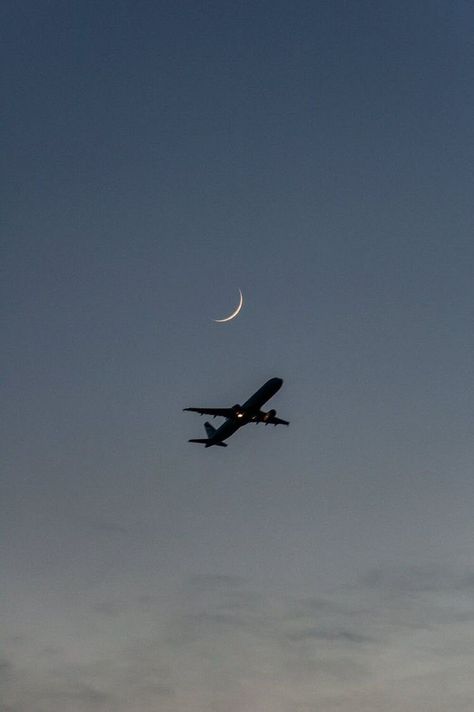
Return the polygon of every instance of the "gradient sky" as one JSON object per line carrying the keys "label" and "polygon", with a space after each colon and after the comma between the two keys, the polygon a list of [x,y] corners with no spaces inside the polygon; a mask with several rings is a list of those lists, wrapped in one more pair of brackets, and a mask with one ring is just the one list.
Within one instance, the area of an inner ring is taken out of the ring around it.
{"label": "gradient sky", "polygon": [[[4,712],[469,712],[474,700],[474,471],[473,407],[474,287],[474,7],[468,0],[181,2],[141,0],[5,0],[0,9],[3,78],[2,145],[2,272],[3,394],[1,501],[1,616],[0,681]],[[246,427],[230,439],[228,449],[205,449],[186,440],[204,435],[203,418],[181,410],[186,406],[232,406],[275,375],[286,381],[271,403],[290,428]],[[232,324],[214,324],[236,306],[241,287],[246,306]]]}

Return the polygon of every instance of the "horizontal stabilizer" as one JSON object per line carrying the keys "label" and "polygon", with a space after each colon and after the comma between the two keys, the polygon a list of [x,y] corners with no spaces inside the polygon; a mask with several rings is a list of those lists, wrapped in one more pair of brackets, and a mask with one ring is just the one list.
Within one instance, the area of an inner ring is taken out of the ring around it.
{"label": "horizontal stabilizer", "polygon": [[217,442],[213,441],[210,439],[191,439],[187,442],[202,444],[204,444],[206,448],[215,445],[223,447],[227,447],[227,443],[221,442]]}

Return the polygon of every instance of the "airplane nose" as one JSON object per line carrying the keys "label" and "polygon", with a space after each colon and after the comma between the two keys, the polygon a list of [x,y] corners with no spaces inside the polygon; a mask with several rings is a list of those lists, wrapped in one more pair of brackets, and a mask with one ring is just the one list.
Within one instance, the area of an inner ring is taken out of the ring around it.
{"label": "airplane nose", "polygon": [[279,378],[275,377],[277,378],[272,379],[274,383],[280,387],[283,383],[283,379]]}

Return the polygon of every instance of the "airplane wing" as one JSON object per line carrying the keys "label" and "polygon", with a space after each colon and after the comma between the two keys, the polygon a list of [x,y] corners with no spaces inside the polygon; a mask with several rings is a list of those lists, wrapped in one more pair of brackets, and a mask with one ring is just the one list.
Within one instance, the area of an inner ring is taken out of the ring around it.
{"label": "airplane wing", "polygon": [[278,425],[280,424],[289,426],[289,421],[284,420],[279,418],[275,416],[274,416],[267,421],[269,424]]}
{"label": "airplane wing", "polygon": [[185,411],[189,411],[198,413],[202,415],[208,415],[216,417],[217,416],[221,416],[227,418],[231,418],[235,411],[231,408],[198,408],[190,407],[182,409]]}

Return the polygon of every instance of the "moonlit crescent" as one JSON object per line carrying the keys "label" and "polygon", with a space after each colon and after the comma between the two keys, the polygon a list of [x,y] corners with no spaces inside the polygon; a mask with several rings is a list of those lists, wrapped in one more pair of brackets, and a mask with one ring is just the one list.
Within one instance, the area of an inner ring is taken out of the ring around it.
{"label": "moonlit crescent", "polygon": [[228,317],[221,319],[214,319],[213,321],[220,323],[228,322],[229,321],[235,318],[239,313],[240,312],[243,305],[243,296],[241,290],[239,289],[240,300],[238,305],[234,312],[231,313]]}

